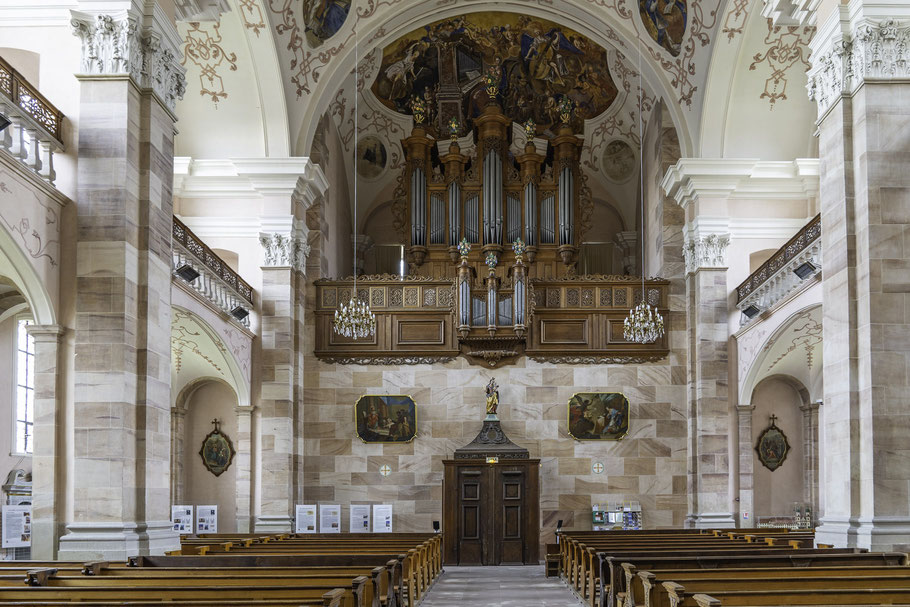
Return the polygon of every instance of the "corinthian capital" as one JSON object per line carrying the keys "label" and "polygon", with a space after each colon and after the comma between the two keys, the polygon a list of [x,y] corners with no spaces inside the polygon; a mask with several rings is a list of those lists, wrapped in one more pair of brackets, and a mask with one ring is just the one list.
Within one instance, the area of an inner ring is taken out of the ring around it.
{"label": "corinthian capital", "polygon": [[305,272],[306,262],[311,250],[310,246],[304,237],[279,233],[260,233],[260,243],[263,249],[264,267],[290,267],[298,271]]}
{"label": "corinthian capital", "polygon": [[820,118],[844,94],[850,95],[866,82],[898,81],[910,78],[910,22],[899,22],[889,16],[879,20],[865,17],[851,22],[843,10],[838,28],[828,28],[811,42],[812,51],[807,86],[809,98],[817,102]]}
{"label": "corinthian capital", "polygon": [[692,273],[700,269],[711,269],[726,268],[726,250],[730,243],[729,234],[709,234],[702,236],[693,236],[687,239],[684,248],[684,254],[687,273]]}
{"label": "corinthian capital", "polygon": [[71,10],[73,32],[82,42],[81,70],[83,76],[108,75],[128,75],[140,89],[152,90],[170,110],[174,110],[178,99],[182,98],[185,91],[185,69],[180,65],[177,48],[173,41],[174,36],[156,30],[157,20],[147,18],[140,14],[124,11],[113,14],[92,14]]}

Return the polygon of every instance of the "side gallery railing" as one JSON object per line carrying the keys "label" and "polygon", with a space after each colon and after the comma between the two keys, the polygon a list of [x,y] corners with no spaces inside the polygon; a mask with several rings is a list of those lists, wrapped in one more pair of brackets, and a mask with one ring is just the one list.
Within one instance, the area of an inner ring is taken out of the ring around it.
{"label": "side gallery railing", "polygon": [[47,182],[53,186],[56,176],[53,161],[54,153],[63,150],[62,135],[63,113],[55,107],[45,98],[27,80],[0,57],[0,114],[8,118],[10,122],[9,126],[0,132],[0,148],[7,152]]}

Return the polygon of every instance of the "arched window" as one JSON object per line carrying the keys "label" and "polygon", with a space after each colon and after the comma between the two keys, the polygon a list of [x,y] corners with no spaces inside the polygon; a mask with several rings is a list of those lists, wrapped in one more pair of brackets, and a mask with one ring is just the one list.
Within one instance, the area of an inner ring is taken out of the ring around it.
{"label": "arched window", "polygon": [[28,333],[27,327],[33,323],[30,319],[22,317],[18,319],[16,336],[17,348],[15,363],[16,371],[16,406],[14,411],[15,415],[15,450],[17,454],[31,454],[33,450],[34,404],[34,379],[35,351],[34,338]]}

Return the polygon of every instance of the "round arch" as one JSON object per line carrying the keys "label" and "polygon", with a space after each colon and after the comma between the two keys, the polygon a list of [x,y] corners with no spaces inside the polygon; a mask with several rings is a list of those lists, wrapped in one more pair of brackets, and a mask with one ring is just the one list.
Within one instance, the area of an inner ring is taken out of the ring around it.
{"label": "round arch", "polygon": [[56,310],[44,283],[35,271],[32,265],[6,227],[0,224],[0,275],[6,276],[25,298],[31,310],[35,323],[41,325],[53,325],[57,324]]}
{"label": "round arch", "polygon": [[[505,2],[482,0],[467,6],[458,5],[440,9],[436,3],[417,2],[386,20],[366,23],[364,32],[357,32],[357,53],[361,59],[396,38],[433,21],[478,12],[514,12],[543,18],[574,29],[606,49],[617,48],[628,55],[636,52],[639,42],[625,27],[611,27],[603,18],[603,13],[590,12],[587,7],[559,3],[552,6],[531,5],[513,0]],[[331,69],[323,73],[312,94],[313,99],[291,127],[297,134],[296,149],[299,155],[308,155],[320,120],[352,71],[355,44],[348,44],[338,52],[337,59]],[[677,94],[663,70],[656,70],[653,61],[647,57],[643,46],[642,76],[644,83],[658,98],[675,99]],[[693,139],[688,127],[684,109],[680,104],[672,103],[667,105],[679,136],[682,156],[690,156],[693,149]]]}
{"label": "round arch", "polygon": [[[196,313],[182,306],[174,305],[171,310],[178,312],[178,316],[193,321],[187,323],[187,330],[192,333],[194,337],[198,335],[205,338],[205,344],[193,343],[189,346],[193,352],[207,362],[209,366],[222,372],[222,377],[211,375],[208,369],[179,387],[174,395],[173,405],[176,406],[182,394],[185,401],[192,391],[186,393],[186,389],[205,381],[219,381],[230,387],[237,397],[238,406],[250,406],[250,385],[236,358],[225,345],[223,340],[212,326]],[[172,349],[175,338],[174,333],[175,327],[172,319]],[[172,355],[172,366],[178,363]]]}
{"label": "round arch", "polygon": [[[756,356],[749,367],[740,379],[739,394],[741,403],[748,403],[760,382],[771,377],[787,377],[789,383],[798,382],[807,393],[804,397],[804,402],[808,402],[820,389],[822,357],[821,338],[821,316],[822,304],[818,301],[798,308],[784,318],[765,339],[755,345]],[[779,364],[786,358],[801,349],[806,353],[810,348],[812,352],[805,355],[811,364],[802,377],[798,377],[793,368]]]}

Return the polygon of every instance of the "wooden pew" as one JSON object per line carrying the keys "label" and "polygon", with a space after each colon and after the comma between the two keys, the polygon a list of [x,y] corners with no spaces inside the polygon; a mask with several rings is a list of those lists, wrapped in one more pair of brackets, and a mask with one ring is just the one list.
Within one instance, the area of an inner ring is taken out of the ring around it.
{"label": "wooden pew", "polygon": [[821,565],[831,566],[876,565],[906,565],[908,556],[903,553],[871,553],[858,549],[811,549],[789,550],[773,548],[755,548],[750,550],[720,551],[693,553],[653,553],[598,553],[599,564],[600,604],[604,607],[615,607],[617,593],[626,591],[628,582],[625,577],[622,563],[631,563],[641,570],[653,571],[663,569],[696,568],[713,569],[727,567],[776,567],[780,568],[791,567],[800,568]]}
{"label": "wooden pew", "polygon": [[717,592],[710,595],[702,593],[689,594],[685,588],[672,582],[665,582],[665,588],[670,598],[670,604],[675,607],[702,607],[745,606],[752,607],[789,605],[834,606],[859,605],[867,606],[878,605],[910,605],[910,587],[900,588],[857,588],[813,589],[771,588],[762,590]]}

